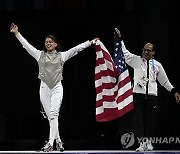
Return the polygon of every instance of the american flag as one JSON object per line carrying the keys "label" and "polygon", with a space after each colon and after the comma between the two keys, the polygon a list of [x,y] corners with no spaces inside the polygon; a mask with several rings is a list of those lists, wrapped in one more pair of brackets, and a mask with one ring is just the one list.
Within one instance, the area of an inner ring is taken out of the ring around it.
{"label": "american flag", "polygon": [[97,41],[95,46],[96,52],[96,56],[95,77],[96,99],[96,121],[99,122],[105,122],[113,120],[118,118],[124,115],[128,112],[133,109],[133,102],[132,89],[131,82],[127,65],[126,65],[124,56],[122,51],[121,38],[115,32],[114,51],[114,58],[112,58],[110,54],[106,48],[100,40]]}

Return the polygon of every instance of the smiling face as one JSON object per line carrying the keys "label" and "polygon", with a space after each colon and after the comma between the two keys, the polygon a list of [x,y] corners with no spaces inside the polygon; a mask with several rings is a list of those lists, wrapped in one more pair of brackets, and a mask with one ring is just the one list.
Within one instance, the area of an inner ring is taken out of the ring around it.
{"label": "smiling face", "polygon": [[45,48],[46,48],[48,52],[54,51],[56,49],[57,45],[57,43],[56,43],[49,37],[48,36],[45,40]]}
{"label": "smiling face", "polygon": [[155,53],[154,49],[153,48],[153,44],[149,43],[148,43],[146,44],[145,44],[143,49],[142,56],[144,58],[147,60],[151,59],[151,57],[152,59]]}

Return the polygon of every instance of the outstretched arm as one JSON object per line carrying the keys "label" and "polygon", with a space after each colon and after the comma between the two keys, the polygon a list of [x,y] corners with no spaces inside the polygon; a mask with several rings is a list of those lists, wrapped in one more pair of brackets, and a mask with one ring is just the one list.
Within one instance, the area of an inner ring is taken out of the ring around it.
{"label": "outstretched arm", "polygon": [[96,41],[100,38],[94,38],[93,40],[89,41],[89,40],[74,47],[65,52],[62,52],[62,57],[64,62],[71,58],[72,57],[76,55],[81,51],[90,46],[96,43]]}
{"label": "outstretched arm", "polygon": [[38,61],[40,57],[41,52],[42,51],[38,50],[30,44],[28,42],[20,33],[18,30],[18,26],[13,23],[12,23],[10,27],[10,32],[14,33],[17,38],[20,42],[22,44],[23,48],[25,48],[30,55],[32,56]]}

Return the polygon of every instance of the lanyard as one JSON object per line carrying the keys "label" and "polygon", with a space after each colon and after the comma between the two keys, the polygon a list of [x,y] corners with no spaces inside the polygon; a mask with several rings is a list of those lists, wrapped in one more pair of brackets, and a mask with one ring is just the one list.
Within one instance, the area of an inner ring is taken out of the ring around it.
{"label": "lanyard", "polygon": [[154,59],[152,57],[152,65],[153,73],[152,74],[155,81],[156,79],[156,72],[155,68]]}
{"label": "lanyard", "polygon": [[[152,63],[151,75],[153,78],[155,82],[156,79],[156,72],[154,60],[153,58],[151,59]],[[145,63],[145,60],[143,60],[143,63],[141,65],[142,70],[143,70],[145,76],[145,71],[147,67]],[[148,62],[148,64],[149,64],[149,63]],[[148,79],[148,76],[147,77]]]}

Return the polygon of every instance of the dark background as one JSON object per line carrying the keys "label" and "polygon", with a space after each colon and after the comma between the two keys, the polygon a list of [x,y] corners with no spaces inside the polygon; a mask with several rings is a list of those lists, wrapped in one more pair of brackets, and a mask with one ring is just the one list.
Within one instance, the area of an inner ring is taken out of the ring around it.
{"label": "dark background", "polygon": [[[180,31],[179,18],[180,16],[177,1],[169,0],[71,0],[0,0],[0,27],[1,77],[0,128],[0,150],[39,150],[44,143],[48,138],[48,122],[40,113],[41,107],[39,99],[39,90],[38,67],[37,63],[22,47],[13,34],[9,32],[10,24],[13,22],[17,24],[22,35],[34,46],[38,49],[42,49],[44,44],[44,37],[49,34],[55,35],[59,40],[63,51],[67,50],[72,47],[89,39],[90,40],[95,37],[99,37],[111,54],[113,47],[113,34],[115,26],[120,30],[127,49],[136,54],[141,55],[142,47],[145,42],[151,42],[156,44],[156,53],[155,58],[163,64],[170,81],[178,90],[180,89],[179,74]],[[99,123],[95,121],[95,97],[94,72],[96,55],[94,45],[67,61],[64,67],[63,81],[64,91],[63,103],[61,107],[59,119],[59,128],[61,137],[65,145],[65,149],[69,150],[73,149],[77,150],[82,149],[90,150],[103,149],[123,149],[120,141],[122,134],[132,131],[132,113],[130,112],[124,116],[116,120],[104,123]],[[176,103],[174,97],[160,85],[159,90],[158,118],[157,119],[158,125],[157,132],[157,136],[166,137],[180,137],[180,128],[179,124],[180,118],[180,104]],[[157,145],[157,149],[177,150],[180,149],[179,144],[165,144]],[[133,78],[133,70],[129,68],[131,78]]]}

